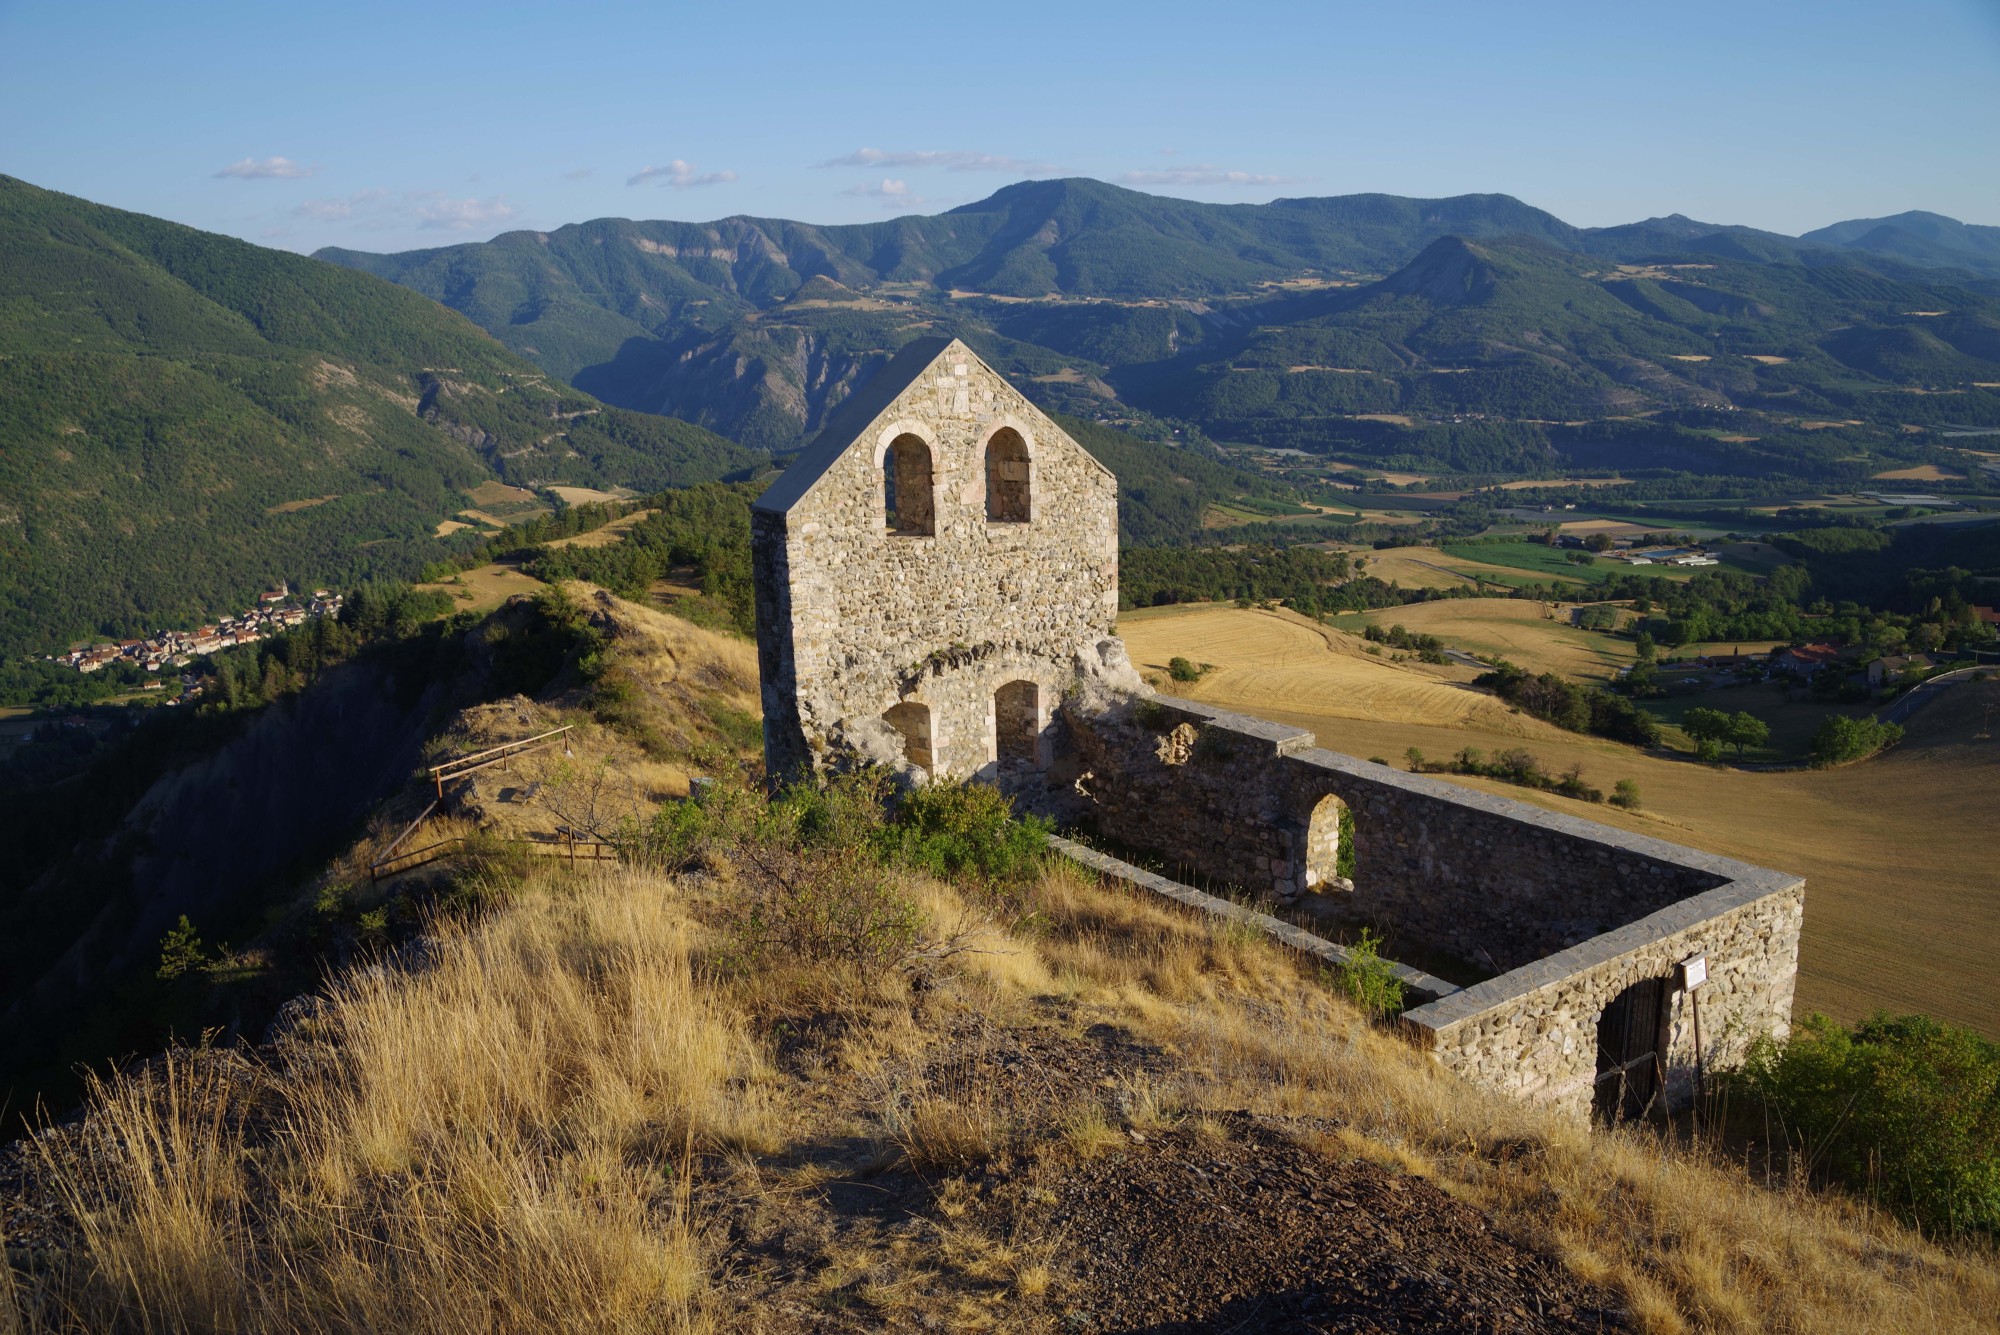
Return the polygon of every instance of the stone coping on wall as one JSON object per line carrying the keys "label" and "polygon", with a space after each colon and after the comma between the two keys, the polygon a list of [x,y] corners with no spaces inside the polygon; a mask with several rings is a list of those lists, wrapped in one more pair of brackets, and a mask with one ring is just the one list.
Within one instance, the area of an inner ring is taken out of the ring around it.
{"label": "stone coping on wall", "polygon": [[[1176,882],[1060,836],[1049,835],[1048,845],[1060,854],[1096,872],[1174,900],[1211,916],[1243,923],[1292,948],[1338,966],[1349,963],[1353,957],[1347,949],[1278,918]],[[1456,985],[1401,963],[1384,961],[1395,978],[1402,984],[1406,995],[1431,1000],[1450,997],[1462,991]]]}
{"label": "stone coping on wall", "polygon": [[1221,729],[1269,747],[1272,755],[1351,776],[1465,810],[1501,818],[1673,866],[1709,874],[1726,883],[1760,877],[1777,877],[1788,883],[1797,879],[1768,869],[1578,817],[1552,811],[1502,795],[1487,793],[1319,747],[1315,735],[1309,730],[1221,710],[1199,702],[1156,694],[1148,702],[1206,726]]}
{"label": "stone coping on wall", "polygon": [[1745,865],[1747,876],[1676,902],[1645,917],[1472,986],[1404,1012],[1401,1019],[1422,1040],[1432,1044],[1441,1032],[1514,1004],[1536,992],[1558,986],[1584,972],[1685,932],[1769,897],[1800,892],[1804,883],[1800,877]]}

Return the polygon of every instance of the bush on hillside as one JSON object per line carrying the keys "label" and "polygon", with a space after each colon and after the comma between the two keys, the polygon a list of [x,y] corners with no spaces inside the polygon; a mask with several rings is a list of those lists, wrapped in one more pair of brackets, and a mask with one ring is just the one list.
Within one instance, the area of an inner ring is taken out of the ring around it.
{"label": "bush on hillside", "polygon": [[2000,1233],[2000,1045],[1928,1017],[1878,1015],[1850,1030],[1821,1015],[1811,1015],[1781,1044],[1762,1039],[1728,1085],[1747,1094],[1823,1179],[1837,1182],[1885,1204],[1905,1218],[1949,1233]]}
{"label": "bush on hillside", "polygon": [[1824,768],[1865,759],[1901,740],[1904,730],[1898,725],[1879,722],[1873,719],[1834,715],[1825,719],[1813,738],[1811,752],[1813,766]]}

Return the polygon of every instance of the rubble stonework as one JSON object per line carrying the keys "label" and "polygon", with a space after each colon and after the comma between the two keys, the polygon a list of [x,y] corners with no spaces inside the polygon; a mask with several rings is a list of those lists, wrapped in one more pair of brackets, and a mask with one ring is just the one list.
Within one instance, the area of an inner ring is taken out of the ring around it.
{"label": "rubble stonework", "polygon": [[[1082,673],[1099,670],[1115,633],[1117,553],[1115,477],[958,340],[924,339],[909,345],[847,404],[803,455],[757,502],[752,517],[767,767],[775,777],[814,767],[840,748],[944,777],[993,773],[1006,742],[1017,755],[1024,737],[1032,742],[1030,765],[1047,763],[1054,704]],[[915,437],[930,454],[929,534],[906,535],[885,524],[885,456],[894,441]],[[989,519],[988,449],[997,449],[994,507],[1002,517]]]}
{"label": "rubble stonework", "polygon": [[[1067,820],[1221,889],[1311,906],[1316,918],[1387,933],[1390,946],[1465,965],[1452,984],[1419,972],[1404,1030],[1443,1064],[1478,1083],[1584,1116],[1605,1088],[1604,1070],[1644,1065],[1642,1084],[1672,1105],[1685,1099],[1700,1060],[1728,1065],[1757,1038],[1788,1033],[1804,899],[1800,879],[1320,749],[1309,732],[1151,694],[1132,672],[1116,634],[1116,480],[956,339],[908,345],[758,501],[752,517],[767,768],[775,779],[822,767],[845,754],[933,776],[999,778]],[[1691,993],[1682,967],[1699,958],[1709,977]],[[1181,886],[1168,892],[1190,904],[1210,898]]]}
{"label": "rubble stonework", "polygon": [[[1467,1079],[1579,1115],[1590,1112],[1598,1074],[1598,1023],[1608,1003],[1634,984],[1663,979],[1659,1072],[1669,1106],[1686,1101],[1698,1064],[1734,1065],[1756,1038],[1789,1033],[1803,908],[1803,881],[1791,876],[1317,748],[1311,732],[1158,696],[1075,713],[1065,721],[1088,805],[1080,814],[1110,840],[1161,855],[1175,871],[1221,889],[1288,901],[1305,889],[1316,844],[1313,813],[1331,796],[1353,813],[1354,889],[1310,895],[1319,919],[1386,933],[1388,954],[1400,947],[1498,974],[1404,1012],[1402,1023],[1413,1039]],[[1678,985],[1677,965],[1699,955],[1709,970],[1699,992],[1699,1037],[1690,992]]]}

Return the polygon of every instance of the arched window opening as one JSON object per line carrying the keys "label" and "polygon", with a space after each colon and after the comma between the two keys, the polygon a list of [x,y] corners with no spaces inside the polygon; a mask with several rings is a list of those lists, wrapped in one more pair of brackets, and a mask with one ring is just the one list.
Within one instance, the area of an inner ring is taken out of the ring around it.
{"label": "arched window opening", "polygon": [[1606,1123],[1644,1117],[1660,1096],[1668,1034],[1669,978],[1642,979],[1623,990],[1606,1006],[1597,1023],[1597,1051],[1593,1114]]}
{"label": "arched window opening", "polygon": [[903,701],[885,711],[883,718],[903,738],[903,755],[908,762],[927,771],[932,770],[934,763],[931,712],[928,706],[919,702]]}
{"label": "arched window opening", "polygon": [[885,532],[893,536],[932,536],[934,532],[933,469],[930,448],[919,436],[907,433],[894,438],[883,459]]}
{"label": "arched window opening", "polygon": [[1037,764],[1040,729],[1039,687],[1032,681],[1013,681],[1000,687],[994,697],[994,716],[997,760],[1002,764]]}
{"label": "arched window opening", "polygon": [[1310,893],[1352,889],[1355,860],[1354,819],[1350,808],[1338,796],[1328,795],[1318,801],[1311,814],[1306,832],[1303,888]]}
{"label": "arched window opening", "polygon": [[1013,428],[1002,428],[989,439],[986,448],[986,480],[987,518],[989,522],[1027,523],[1031,516],[1030,460],[1026,442]]}

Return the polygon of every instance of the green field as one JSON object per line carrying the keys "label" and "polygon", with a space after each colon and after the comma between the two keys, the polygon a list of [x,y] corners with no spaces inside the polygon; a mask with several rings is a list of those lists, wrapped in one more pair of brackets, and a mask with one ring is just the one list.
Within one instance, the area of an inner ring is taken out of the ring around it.
{"label": "green field", "polygon": [[1517,542],[1470,543],[1445,545],[1439,550],[1458,558],[1533,572],[1546,578],[1553,577],[1586,583],[1601,582],[1613,572],[1625,568],[1606,561],[1593,560],[1587,565],[1579,565],[1566,559],[1574,549],[1557,549],[1541,543]]}

